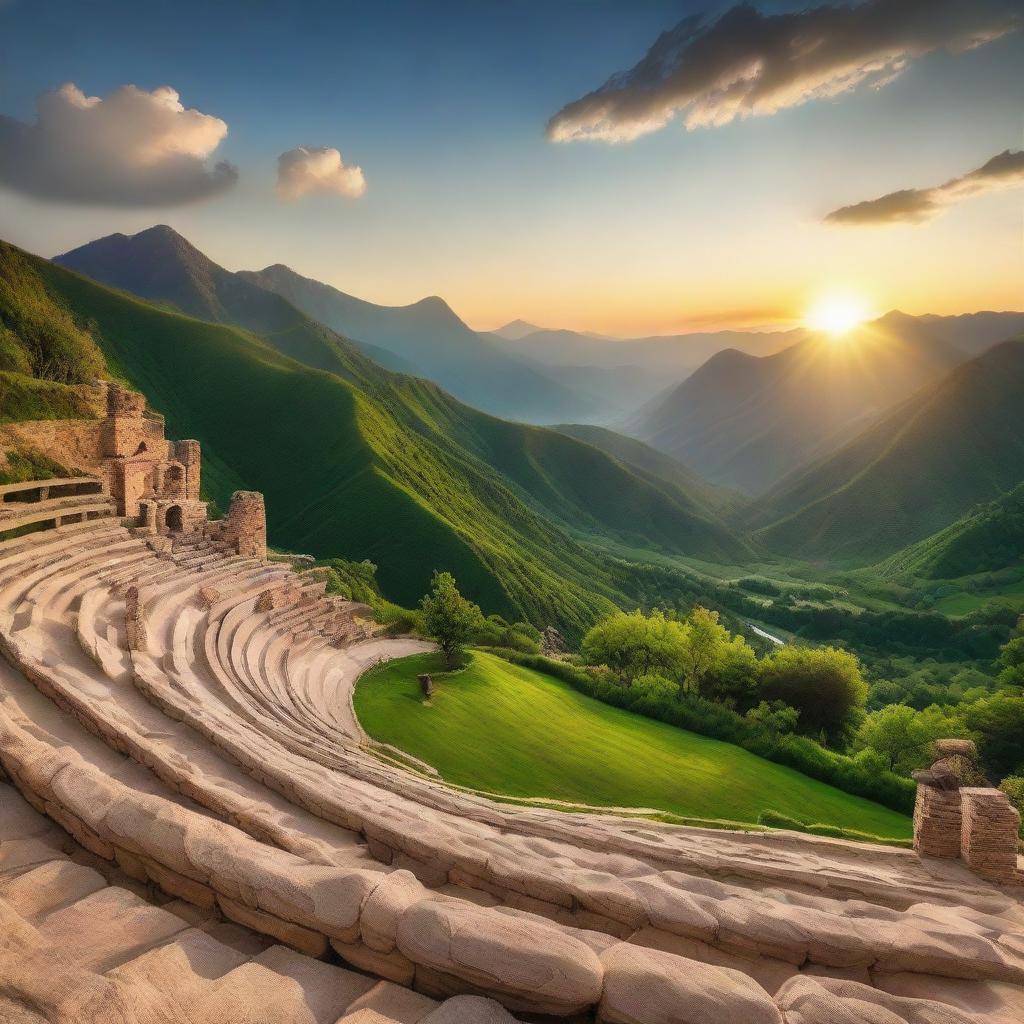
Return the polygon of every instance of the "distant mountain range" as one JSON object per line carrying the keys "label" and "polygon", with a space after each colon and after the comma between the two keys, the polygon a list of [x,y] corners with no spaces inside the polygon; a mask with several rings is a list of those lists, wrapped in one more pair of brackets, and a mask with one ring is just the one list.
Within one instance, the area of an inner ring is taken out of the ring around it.
{"label": "distant mountain range", "polygon": [[[496,419],[457,401],[432,383],[384,370],[345,339],[321,325],[306,337],[305,359],[293,357],[288,335],[260,336],[232,325],[198,320],[109,289],[57,265],[0,244],[0,322],[33,330],[68,316],[90,326],[107,362],[147,395],[174,435],[197,437],[204,446],[204,479],[210,495],[223,506],[235,488],[259,489],[267,494],[272,541],[288,549],[375,561],[386,594],[409,605],[425,591],[434,568],[453,570],[466,592],[490,611],[556,624],[574,634],[615,603],[635,602],[633,570],[587,545],[593,539],[723,561],[741,558],[750,550],[723,523],[704,513],[709,489],[690,497],[681,483],[670,489],[595,447],[555,431]],[[0,376],[39,383],[22,368],[16,372],[0,370]],[[23,417],[63,413],[55,406]]]}
{"label": "distant mountain range", "polygon": [[462,400],[495,414],[531,422],[552,422],[567,418],[592,419],[600,414],[600,403],[587,393],[575,391],[525,362],[509,355],[465,325],[443,300],[434,296],[405,307],[378,306],[300,276],[280,264],[259,272],[232,272],[220,267],[167,225],[159,225],[132,236],[114,234],[89,243],[55,258],[54,262],[107,284],[207,321],[238,324],[293,350],[287,353],[309,363],[301,351],[315,351],[318,343],[309,336],[323,333],[324,327],[352,342],[386,368],[432,379]]}
{"label": "distant mountain range", "polygon": [[664,376],[667,372],[678,381],[695,370],[716,353],[729,348],[755,355],[769,355],[793,344],[807,334],[801,329],[782,331],[725,331],[614,339],[603,335],[567,330],[541,328],[517,319],[491,333],[503,342],[506,351],[531,358],[549,367],[595,366],[613,368],[623,366],[635,366],[659,374],[663,387],[672,381]]}
{"label": "distant mountain range", "polygon": [[[515,322],[484,336],[470,330],[440,298],[394,308],[369,303],[276,265],[254,273],[226,271],[169,228],[157,227],[133,236],[111,235],[53,261],[149,301],[141,303],[6,246],[0,269],[0,306],[22,306],[3,321],[16,326],[53,298],[52,314],[96,324],[104,354],[168,415],[177,434],[198,436],[206,447],[211,494],[221,500],[237,485],[265,490],[277,510],[276,539],[288,547],[378,560],[385,591],[406,602],[422,592],[432,567],[451,567],[485,607],[578,629],[609,601],[630,601],[630,571],[597,548],[647,550],[736,565],[768,553],[927,575],[998,563],[1019,532],[1019,501],[1006,496],[1024,480],[1024,341],[998,342],[1024,330],[1024,314],[988,312],[955,317],[887,315],[837,340],[809,331],[725,333],[620,341]],[[59,415],[74,415],[73,395],[32,377],[30,344],[2,355],[7,391],[28,408],[45,393]],[[446,377],[480,406],[545,418],[569,410],[552,430],[492,417],[423,378]],[[621,419],[630,402],[642,406],[629,420],[630,437],[593,423]],[[670,383],[692,355],[713,350],[709,358],[679,384]],[[273,444],[255,450],[268,409],[273,414]],[[313,371],[326,371],[332,383],[312,406],[306,393],[321,394]]]}
{"label": "distant mountain range", "polygon": [[785,478],[746,512],[746,524],[757,531],[755,536],[773,550],[811,559],[849,560],[861,563],[873,562],[945,528],[980,503],[998,500],[1024,480],[1024,340],[1007,340],[917,391],[840,449]]}
{"label": "distant mountain range", "polygon": [[717,353],[666,397],[646,407],[627,424],[626,431],[681,460],[712,482],[758,496],[803,464],[828,455],[869,425],[874,419],[924,385],[936,381],[976,352],[1024,327],[1024,314],[976,314],[974,318],[913,317],[894,311],[838,339],[814,333],[775,354],[758,357],[732,349]]}

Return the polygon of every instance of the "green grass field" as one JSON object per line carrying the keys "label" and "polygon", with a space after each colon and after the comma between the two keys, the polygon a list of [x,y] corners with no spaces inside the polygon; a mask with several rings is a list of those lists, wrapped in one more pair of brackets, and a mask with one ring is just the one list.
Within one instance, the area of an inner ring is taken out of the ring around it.
{"label": "green grass field", "polygon": [[437,670],[437,656],[423,655],[394,661],[368,672],[356,688],[355,707],[362,725],[373,738],[393,745],[434,766],[449,783],[517,797],[541,797],[593,805],[655,808],[681,816],[755,823],[761,810],[772,809],[807,822],[825,823],[900,839],[912,834],[909,818],[765,760],[736,747],[614,708],[579,693],[550,676],[511,664],[489,654],[476,651],[468,668],[449,676],[435,674],[436,692],[429,706],[421,699],[416,673]]}

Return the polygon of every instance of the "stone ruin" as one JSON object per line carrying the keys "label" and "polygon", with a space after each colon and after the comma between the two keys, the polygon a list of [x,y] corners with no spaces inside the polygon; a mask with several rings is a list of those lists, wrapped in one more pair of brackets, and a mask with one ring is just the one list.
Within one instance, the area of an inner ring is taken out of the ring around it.
{"label": "stone ruin", "polygon": [[[167,441],[163,417],[148,411],[145,397],[115,382],[99,381],[90,387],[90,397],[102,415],[93,420],[41,421],[10,424],[0,427],[0,446],[27,447],[62,464],[73,462],[75,468],[91,476],[5,486],[5,490],[38,488],[42,502],[75,486],[83,497],[90,481],[96,484],[95,491],[110,498],[108,513],[130,521],[140,534],[156,536],[202,536],[228,545],[239,554],[257,558],[266,557],[266,520],[262,493],[236,491],[224,520],[208,520],[207,503],[201,499],[201,447],[197,440]],[[63,521],[75,521],[74,506],[64,505]],[[5,510],[0,506],[0,533],[5,529]],[[94,516],[96,499],[82,515]]]}
{"label": "stone ruin", "polygon": [[1001,883],[1023,882],[1024,877],[1018,867],[1020,815],[1005,793],[995,788],[962,785],[964,774],[971,774],[976,756],[975,743],[964,739],[943,739],[935,743],[938,757],[929,769],[913,772],[918,785],[914,815],[914,848],[923,856],[950,859],[960,858],[980,876]]}
{"label": "stone ruin", "polygon": [[[264,501],[251,491],[238,493],[224,521],[208,523],[199,493],[198,444],[168,442],[137,396],[114,389],[104,420],[18,426],[18,440],[66,447],[89,478],[24,484],[0,497],[0,718],[0,1021],[33,1024],[509,1024],[517,1019],[603,1024],[1017,1024],[1024,1020],[1024,892],[1016,854],[1017,815],[1001,792],[963,784],[957,764],[974,752],[960,741],[939,743],[940,760],[919,776],[914,850],[786,832],[726,832],[630,818],[618,808],[584,814],[515,803],[445,784],[430,766],[370,742],[355,717],[351,696],[361,672],[380,661],[429,649],[421,640],[377,635],[357,604],[327,594],[324,578],[266,558]],[[53,528],[10,536],[31,522]]]}
{"label": "stone ruin", "polygon": [[569,649],[561,633],[556,627],[549,625],[543,630],[541,638],[541,651],[544,656],[555,659],[560,658],[569,653]]}

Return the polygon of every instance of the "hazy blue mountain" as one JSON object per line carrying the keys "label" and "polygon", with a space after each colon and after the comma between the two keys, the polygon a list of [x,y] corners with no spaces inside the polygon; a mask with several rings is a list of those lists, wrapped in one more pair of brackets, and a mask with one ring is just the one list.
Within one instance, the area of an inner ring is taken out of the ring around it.
{"label": "hazy blue mountain", "polygon": [[421,373],[467,403],[500,416],[538,423],[553,422],[570,417],[594,420],[602,415],[600,402],[585,393],[576,391],[566,380],[553,380],[543,369],[504,351],[490,336],[478,334],[466,325],[444,300],[434,295],[407,306],[383,306],[352,296],[324,283],[301,276],[280,263],[258,272],[243,272],[238,276],[284,297],[310,317],[343,334],[387,350],[417,367]]}
{"label": "hazy blue mountain", "polygon": [[832,452],[885,410],[966,359],[964,352],[918,329],[914,320],[908,329],[901,316],[891,314],[837,339],[826,335],[810,335],[778,353],[760,358],[732,349],[717,353],[664,399],[645,408],[628,424],[628,432],[679,459],[712,482],[758,495],[804,463]]}

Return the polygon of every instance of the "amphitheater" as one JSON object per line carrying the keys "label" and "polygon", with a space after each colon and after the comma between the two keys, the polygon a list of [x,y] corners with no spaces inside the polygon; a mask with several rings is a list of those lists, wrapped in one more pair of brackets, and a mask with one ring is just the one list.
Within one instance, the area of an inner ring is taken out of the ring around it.
{"label": "amphitheater", "polygon": [[251,1024],[498,1024],[518,1019],[667,1024],[941,1024],[1024,1021],[1024,891],[1015,848],[1016,815],[997,791],[920,787],[916,851],[793,834],[702,830],[607,814],[582,815],[504,803],[452,789],[371,749],[353,717],[350,692],[361,671],[376,660],[424,649],[419,640],[380,637],[360,606],[326,595],[316,575],[267,557],[262,497],[239,491],[224,519],[208,521],[199,493],[199,445],[164,440],[162,421],[146,412],[141,396],[108,386],[106,415],[92,424],[20,425],[22,439],[75,462],[81,476],[5,486],[0,498],[0,854],[0,1020],[8,1022]]}

